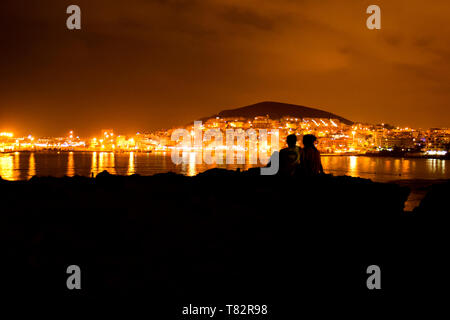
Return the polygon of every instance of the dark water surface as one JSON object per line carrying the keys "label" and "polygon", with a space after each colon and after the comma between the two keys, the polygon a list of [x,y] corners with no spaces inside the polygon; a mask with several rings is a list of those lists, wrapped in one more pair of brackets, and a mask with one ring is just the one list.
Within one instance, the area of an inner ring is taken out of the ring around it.
{"label": "dark water surface", "polygon": [[[126,175],[136,174],[149,175],[171,171],[191,176],[216,166],[215,165],[195,164],[195,153],[188,153],[184,155],[189,163],[177,165],[173,163],[169,153],[132,153],[86,152],[51,152],[47,153],[18,153],[0,154],[0,176],[7,180],[26,180],[35,175],[40,176],[53,176],[57,177],[78,175],[87,176],[95,175],[105,170],[113,174]],[[337,175],[347,175],[371,179],[375,181],[383,182],[395,180],[430,179],[450,179],[450,161],[434,159],[410,159],[352,156],[323,156],[322,160],[325,171]],[[231,169],[241,168],[246,169],[255,165],[220,165],[219,167]]]}

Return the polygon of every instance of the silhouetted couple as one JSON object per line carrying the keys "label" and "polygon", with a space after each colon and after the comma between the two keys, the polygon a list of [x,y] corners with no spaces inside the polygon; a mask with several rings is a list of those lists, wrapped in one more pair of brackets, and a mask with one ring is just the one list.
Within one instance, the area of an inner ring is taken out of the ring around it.
{"label": "silhouetted couple", "polygon": [[287,137],[287,141],[288,147],[283,149],[279,153],[279,174],[285,176],[315,176],[324,173],[323,170],[320,153],[315,146],[316,137],[310,134],[303,136],[303,148],[297,147],[297,139],[296,135],[292,134]]}

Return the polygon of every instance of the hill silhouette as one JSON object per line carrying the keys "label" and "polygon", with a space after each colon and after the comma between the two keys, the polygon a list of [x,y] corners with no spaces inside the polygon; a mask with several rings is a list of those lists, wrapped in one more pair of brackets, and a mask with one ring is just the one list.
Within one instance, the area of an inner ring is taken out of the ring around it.
{"label": "hill silhouette", "polygon": [[263,116],[267,115],[272,119],[279,119],[285,116],[290,116],[298,118],[321,118],[336,119],[348,125],[352,125],[353,122],[340,116],[334,114],[323,110],[297,105],[270,101],[266,101],[243,107],[240,108],[224,110],[215,115],[201,119],[204,121],[211,118],[218,117],[227,118],[236,117],[253,118],[257,116]]}

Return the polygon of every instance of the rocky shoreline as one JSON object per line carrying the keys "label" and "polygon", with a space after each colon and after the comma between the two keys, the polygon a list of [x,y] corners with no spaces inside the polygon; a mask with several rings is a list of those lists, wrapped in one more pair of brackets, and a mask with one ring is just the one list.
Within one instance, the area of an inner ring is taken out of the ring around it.
{"label": "rocky shoreline", "polygon": [[[430,191],[417,209],[411,213],[404,212],[404,205],[410,192],[409,188],[390,183],[377,183],[361,178],[326,176],[299,180],[273,176],[258,176],[255,171],[241,172],[213,169],[192,177],[169,173],[150,176],[113,176],[103,172],[95,178],[78,177],[66,178],[33,178],[28,181],[11,182],[0,180],[2,211],[0,224],[3,243],[7,243],[4,273],[11,275],[3,285],[12,294],[21,295],[25,293],[31,297],[69,297],[74,294],[65,288],[67,265],[79,264],[85,276],[80,296],[91,299],[114,295],[127,297],[139,295],[155,296],[160,300],[181,301],[259,298],[272,301],[290,299],[289,288],[295,287],[307,292],[312,300],[324,293],[344,299],[369,299],[365,285],[367,265],[378,264],[386,273],[382,281],[388,294],[413,294],[424,288],[433,289],[433,282],[411,283],[409,278],[417,272],[428,272],[434,268],[433,262],[444,263],[439,253],[448,234],[437,232],[445,227],[447,219],[442,213],[450,183],[443,183]],[[439,273],[431,273],[431,277],[438,277]]]}

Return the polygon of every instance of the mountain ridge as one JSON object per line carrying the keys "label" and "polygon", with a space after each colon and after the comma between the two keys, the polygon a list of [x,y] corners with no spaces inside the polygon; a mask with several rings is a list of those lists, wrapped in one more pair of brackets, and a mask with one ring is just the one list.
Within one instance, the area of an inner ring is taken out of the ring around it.
{"label": "mountain ridge", "polygon": [[293,104],[270,101],[264,101],[258,103],[237,108],[223,110],[216,114],[208,117],[203,118],[200,120],[204,121],[215,117],[228,118],[236,117],[253,118],[257,116],[263,116],[267,115],[272,119],[279,119],[285,116],[290,116],[298,118],[321,118],[336,119],[348,125],[352,125],[353,121],[326,111],[314,108]]}

